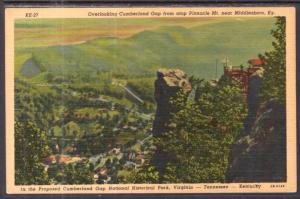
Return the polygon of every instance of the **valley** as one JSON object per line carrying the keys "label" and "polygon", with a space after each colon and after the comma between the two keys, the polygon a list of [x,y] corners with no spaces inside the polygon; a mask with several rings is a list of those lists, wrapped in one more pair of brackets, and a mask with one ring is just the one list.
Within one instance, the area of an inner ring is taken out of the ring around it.
{"label": "valley", "polygon": [[[218,79],[223,73],[222,61],[226,56],[236,65],[245,65],[249,58],[257,57],[257,53],[268,51],[272,46],[272,38],[270,34],[270,30],[274,23],[274,18],[232,18],[175,20],[171,19],[127,19],[111,22],[111,20],[79,20],[65,19],[58,22],[54,20],[17,21],[16,25],[15,40],[17,44],[15,48],[15,111],[16,122],[30,121],[46,133],[50,154],[43,158],[42,164],[46,169],[52,184],[77,184],[82,181],[86,184],[121,183],[132,182],[131,175],[143,165],[149,163],[149,159],[155,149],[153,142],[152,129],[156,107],[154,92],[154,84],[156,77],[156,71],[160,68],[176,68],[184,70],[188,75],[207,80]],[[73,176],[78,172],[83,176]]]}

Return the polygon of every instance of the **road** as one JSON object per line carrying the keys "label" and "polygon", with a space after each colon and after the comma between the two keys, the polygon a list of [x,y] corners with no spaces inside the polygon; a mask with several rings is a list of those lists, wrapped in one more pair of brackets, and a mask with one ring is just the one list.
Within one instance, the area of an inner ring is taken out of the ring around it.
{"label": "road", "polygon": [[116,81],[113,81],[112,83],[113,85],[117,85],[121,87],[131,95],[138,101],[141,103],[144,103],[144,100],[143,100],[132,91],[127,87],[120,83]]}

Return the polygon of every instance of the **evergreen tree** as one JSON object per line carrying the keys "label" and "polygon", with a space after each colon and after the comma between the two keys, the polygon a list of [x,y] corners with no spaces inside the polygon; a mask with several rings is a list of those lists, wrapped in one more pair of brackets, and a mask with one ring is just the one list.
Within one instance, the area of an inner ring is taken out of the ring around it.
{"label": "evergreen tree", "polygon": [[272,44],[274,48],[271,52],[266,52],[264,57],[263,57],[266,61],[266,65],[264,68],[264,72],[262,84],[261,89],[261,96],[263,100],[267,100],[272,98],[276,98],[280,100],[280,102],[285,103],[286,89],[286,21],[285,17],[277,17],[276,26],[278,27],[270,32],[276,40]]}
{"label": "evergreen tree", "polygon": [[164,170],[160,177],[160,181],[164,183],[193,183],[224,182],[225,174],[228,164],[228,156],[233,143],[235,142],[243,127],[243,121],[247,112],[240,88],[232,84],[225,81],[217,86],[212,86],[208,83],[194,79],[194,85],[197,84],[197,88],[195,96],[195,100],[190,100],[186,93],[181,92],[170,102],[178,111],[172,115],[171,122],[177,126],[175,128],[171,128],[166,132],[161,135],[156,145],[165,155]]}
{"label": "evergreen tree", "polygon": [[46,133],[38,128],[31,122],[16,122],[15,125],[15,183],[18,185],[42,185],[50,183],[49,178],[46,171],[45,172],[45,168],[41,163],[43,158],[50,154],[50,150],[47,144],[47,140]]}
{"label": "evergreen tree", "polygon": [[93,178],[93,172],[89,169],[90,165],[88,165],[85,163],[79,163],[71,166],[72,168],[70,172],[71,181],[69,179],[67,184],[92,184],[94,183]]}
{"label": "evergreen tree", "polygon": [[50,167],[52,173],[55,173],[54,180],[59,184],[65,184],[69,185],[78,184],[92,184],[94,183],[93,176],[93,170],[91,165],[84,163],[73,163],[69,164],[65,164],[57,165],[53,168]]}
{"label": "evergreen tree", "polygon": [[154,166],[147,164],[140,169],[138,170],[133,170],[131,175],[128,177],[127,182],[134,183],[149,183],[147,184],[159,183],[159,173]]}

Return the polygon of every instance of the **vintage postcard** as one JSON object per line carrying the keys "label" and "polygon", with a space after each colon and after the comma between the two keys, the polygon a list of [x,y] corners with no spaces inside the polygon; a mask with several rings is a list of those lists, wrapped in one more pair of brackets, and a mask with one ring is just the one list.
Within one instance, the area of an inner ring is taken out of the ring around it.
{"label": "vintage postcard", "polygon": [[103,8],[6,8],[5,13],[6,141],[6,192],[12,194],[77,194],[92,193],[96,194],[123,193],[259,193],[296,192],[297,184],[296,157],[296,84],[295,9],[291,7],[139,7],[132,8],[124,7]]}

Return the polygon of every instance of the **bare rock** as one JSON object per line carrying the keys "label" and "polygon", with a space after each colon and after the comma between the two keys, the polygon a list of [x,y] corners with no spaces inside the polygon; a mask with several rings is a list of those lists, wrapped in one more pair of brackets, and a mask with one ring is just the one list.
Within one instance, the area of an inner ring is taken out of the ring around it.
{"label": "bare rock", "polygon": [[286,111],[284,105],[280,104],[277,99],[271,99],[261,104],[258,109],[254,123],[249,134],[241,138],[233,148],[230,155],[229,162],[229,166],[226,175],[226,182],[282,182],[286,181]]}
{"label": "bare rock", "polygon": [[249,134],[254,123],[256,118],[257,111],[261,103],[261,100],[259,95],[262,82],[263,70],[263,68],[261,68],[258,70],[250,76],[248,84],[248,92],[247,90],[248,95],[247,99],[248,115],[244,123],[244,128],[243,135],[247,135]]}
{"label": "bare rock", "polygon": [[153,136],[157,136],[164,132],[169,125],[170,114],[175,111],[171,109],[170,103],[170,99],[175,96],[181,90],[185,92],[188,92],[192,90],[192,86],[188,79],[186,74],[182,70],[176,69],[168,69],[162,68],[157,71],[157,78],[155,82],[155,99],[157,103],[157,108],[155,118],[153,125]]}

